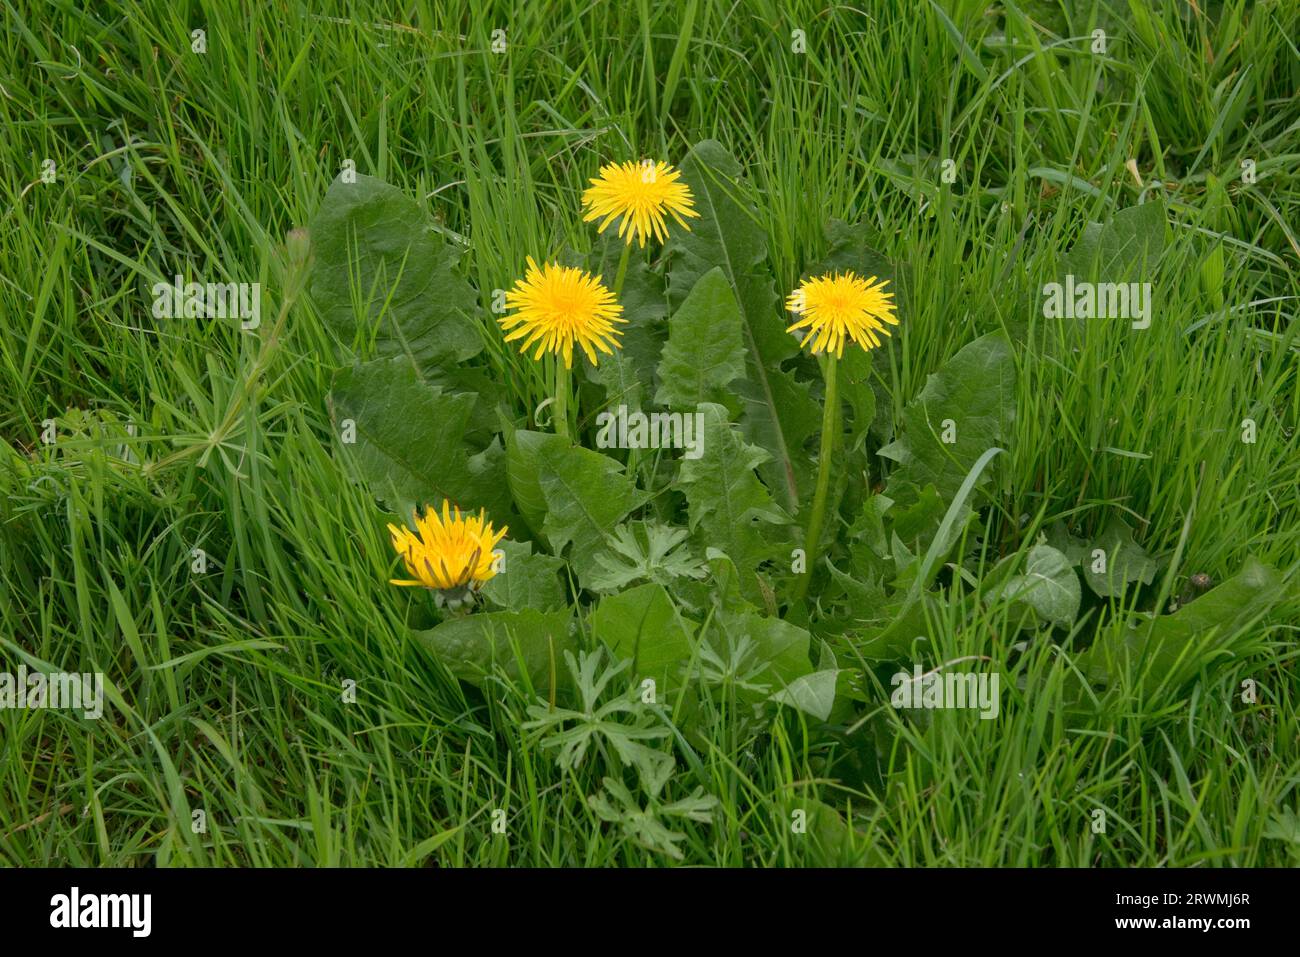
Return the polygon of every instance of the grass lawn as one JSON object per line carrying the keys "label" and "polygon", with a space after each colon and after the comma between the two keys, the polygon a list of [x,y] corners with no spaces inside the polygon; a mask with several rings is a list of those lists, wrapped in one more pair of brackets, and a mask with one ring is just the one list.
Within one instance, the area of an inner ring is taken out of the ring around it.
{"label": "grass lawn", "polygon": [[[1300,6],[1290,0],[1019,0],[459,3],[5,2],[0,60],[0,863],[12,866],[1281,866],[1300,864]],[[611,354],[536,357],[503,329],[530,259],[586,270],[623,308]],[[388,532],[447,500],[509,529],[477,595],[413,587]],[[787,333],[807,280],[849,272],[884,282],[897,320],[870,350],[850,340],[838,359]],[[584,193],[606,164],[643,162],[689,188],[694,212],[642,246],[584,219]],[[18,702],[19,673],[102,674],[102,714]],[[257,308],[220,317],[159,306],[160,286],[238,283]],[[671,442],[616,441],[616,410],[682,414]]]}

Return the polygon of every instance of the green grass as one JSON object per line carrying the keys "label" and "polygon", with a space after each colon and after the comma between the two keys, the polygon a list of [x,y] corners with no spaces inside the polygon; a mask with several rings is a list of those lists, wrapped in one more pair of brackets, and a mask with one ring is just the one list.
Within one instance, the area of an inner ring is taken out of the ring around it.
{"label": "green grass", "polygon": [[[0,531],[0,672],[25,664],[105,673],[112,687],[104,721],[57,711],[0,711],[0,862],[12,865],[633,865],[670,862],[601,822],[586,802],[608,770],[594,759],[568,773],[522,727],[530,696],[505,682],[465,686],[407,636],[408,595],[393,588],[384,512],[337,452],[326,399],[334,373],[351,362],[306,298],[287,296],[282,237],[310,219],[346,158],[417,199],[440,230],[466,248],[461,268],[483,298],[513,282],[526,258],[591,248],[578,196],[601,161],[651,155],[677,162],[698,139],[717,137],[742,161],[759,206],[778,289],[789,289],[826,250],[827,219],[868,222],[886,255],[911,264],[915,293],[883,366],[893,422],[944,361],[981,334],[1005,329],[1017,346],[1017,420],[986,520],[1006,555],[1020,555],[1057,520],[1087,529],[1120,512],[1167,569],[1148,590],[1099,604],[1073,634],[1039,635],[1017,656],[1005,609],[974,604],[960,577],[947,586],[929,635],[937,661],[982,654],[1007,664],[998,720],[941,711],[916,719],[880,703],[831,732],[784,710],[760,725],[722,717],[696,745],[679,742],[674,798],[700,787],[720,802],[711,823],[681,824],[687,864],[806,865],[861,859],[892,865],[1256,866],[1296,863],[1300,836],[1286,829],[1300,802],[1300,587],[1300,322],[1300,9],[1293,2],[754,3],[340,4],[326,17],[312,4],[4,2],[0,55]],[[1126,613],[1185,597],[1190,574],[1229,579],[1252,554],[1286,576],[1275,610],[1243,630],[1249,653],[1198,661],[1193,683],[1145,681],[1133,662],[1079,710],[1065,707],[1078,646],[1122,634]],[[1091,323],[1075,349],[1052,350],[1039,290],[1087,222],[1163,194],[1171,221],[1150,330]],[[251,335],[219,322],[153,320],[148,286],[175,273],[264,284],[263,326]],[[506,408],[522,418],[549,394],[541,377],[485,324],[485,359]],[[792,832],[791,813],[817,799],[853,819],[853,840]],[[146,467],[71,429],[76,409],[94,411]],[[61,420],[57,450],[40,445],[44,419]],[[211,556],[207,575],[191,573],[192,548]],[[208,52],[191,53],[189,31],[202,27]],[[492,833],[492,811],[507,809],[507,834]],[[1258,422],[1257,441],[1241,442],[1242,419]],[[356,704],[340,700],[342,680],[357,681]],[[507,53],[490,51],[495,29],[506,29]],[[40,182],[43,159],[55,160],[57,181]],[[1096,27],[1107,32],[1105,53],[1089,49]],[[1244,680],[1257,682],[1258,701],[1241,701]]]}

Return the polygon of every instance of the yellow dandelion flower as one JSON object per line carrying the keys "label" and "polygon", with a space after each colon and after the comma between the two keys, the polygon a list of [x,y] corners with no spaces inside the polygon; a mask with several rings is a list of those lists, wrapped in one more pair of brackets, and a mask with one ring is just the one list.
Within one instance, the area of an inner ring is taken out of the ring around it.
{"label": "yellow dandelion flower", "polygon": [[841,274],[829,274],[807,280],[788,298],[787,309],[802,317],[787,329],[791,332],[808,327],[803,343],[814,353],[831,350],[838,359],[848,338],[868,351],[880,345],[880,335],[889,336],[887,325],[897,325],[899,321],[894,313],[893,293],[885,290],[888,280],[877,281],[875,276],[864,279],[849,270]]}
{"label": "yellow dandelion flower", "polygon": [[492,551],[508,530],[505,526],[497,533],[483,513],[463,517],[459,508],[452,509],[450,503],[444,500],[441,516],[430,508],[422,518],[417,513],[414,517],[418,533],[389,524],[393,547],[402,557],[413,580],[391,579],[393,585],[424,587],[449,594],[450,598],[465,597],[496,575]]}
{"label": "yellow dandelion flower", "polygon": [[690,228],[683,217],[698,217],[688,185],[680,180],[681,172],[666,163],[646,161],[641,163],[629,162],[611,164],[601,167],[599,176],[590,180],[592,185],[583,193],[583,203],[587,211],[583,222],[604,218],[597,231],[602,233],[614,219],[622,217],[617,234],[630,245],[636,238],[644,248],[647,236],[653,235],[662,243],[668,239],[665,214],[670,214],[685,230]]}
{"label": "yellow dandelion flower", "polygon": [[507,342],[525,338],[519,349],[525,353],[535,345],[534,359],[540,359],[545,352],[562,355],[566,369],[571,368],[574,342],[579,345],[594,365],[598,363],[597,351],[609,354],[619,345],[615,323],[623,323],[622,307],[599,279],[580,269],[548,263],[541,269],[529,256],[527,273],[506,296],[505,306],[518,311],[499,319]]}

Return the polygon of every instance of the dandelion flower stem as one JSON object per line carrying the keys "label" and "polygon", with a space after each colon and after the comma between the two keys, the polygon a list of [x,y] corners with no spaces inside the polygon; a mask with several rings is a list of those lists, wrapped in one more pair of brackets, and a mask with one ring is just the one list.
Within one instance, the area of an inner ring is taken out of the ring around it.
{"label": "dandelion flower stem", "polygon": [[556,434],[569,439],[568,407],[569,387],[569,371],[562,356],[556,355],[556,397],[554,418]]}
{"label": "dandelion flower stem", "polygon": [[[612,294],[617,300],[620,295],[624,282],[630,257],[631,243],[624,243],[617,271]],[[639,454],[636,447],[628,450],[627,474],[633,477],[634,482],[639,461]]]}
{"label": "dandelion flower stem", "polygon": [[631,243],[624,243],[622,252],[613,288],[613,296],[617,299],[621,292],[624,282],[630,256]]}
{"label": "dandelion flower stem", "polygon": [[818,476],[805,545],[806,568],[796,587],[794,598],[796,603],[803,600],[807,593],[819,555],[819,546],[828,492],[831,466],[838,431],[837,358],[834,352],[828,352],[824,370],[825,392]]}

